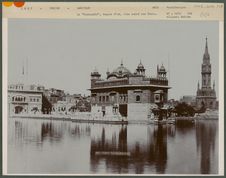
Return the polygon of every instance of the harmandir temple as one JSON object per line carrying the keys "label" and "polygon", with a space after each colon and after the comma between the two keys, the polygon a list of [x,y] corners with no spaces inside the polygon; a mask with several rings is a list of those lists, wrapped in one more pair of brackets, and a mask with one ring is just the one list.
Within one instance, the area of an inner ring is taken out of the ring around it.
{"label": "harmandir temple", "polygon": [[147,77],[145,72],[145,68],[140,61],[134,73],[131,73],[130,70],[125,67],[121,61],[121,65],[111,72],[108,71],[106,79],[102,79],[100,73],[95,69],[91,74],[91,89],[90,87],[91,95],[91,112],[94,114],[100,113],[103,115],[110,116],[119,114],[123,116],[128,118],[128,120],[145,120],[150,112],[152,106],[156,103],[161,100],[166,103],[168,99],[168,89],[171,89],[168,85],[167,73],[165,68],[162,64],[161,67],[157,66],[156,77]]}

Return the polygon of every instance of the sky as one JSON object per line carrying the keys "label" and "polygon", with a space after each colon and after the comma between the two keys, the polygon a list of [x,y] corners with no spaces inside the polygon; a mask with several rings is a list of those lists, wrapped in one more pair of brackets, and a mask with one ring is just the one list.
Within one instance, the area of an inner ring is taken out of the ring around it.
{"label": "sky", "polygon": [[89,20],[67,19],[9,19],[8,30],[8,79],[9,83],[17,83],[21,81],[22,75],[23,65],[27,59],[28,77],[29,83],[43,85],[47,88],[53,88],[62,89],[72,94],[79,93],[89,95],[90,81],[90,74],[96,67],[103,78],[106,78],[106,72],[109,68],[110,72],[119,66],[122,60],[125,67],[134,72],[141,59],[146,71],[146,76],[156,76],[156,67],[163,64],[168,72],[169,85],[172,87],[169,91],[169,99],[179,99],[185,95],[196,95],[197,86],[198,80],[201,86],[201,67],[205,46],[205,38],[208,37],[208,44],[210,57],[210,61],[212,65],[212,85],[215,79],[217,98],[219,87],[218,75],[219,63],[219,29],[218,22],[214,21],[175,21],[141,20]]}

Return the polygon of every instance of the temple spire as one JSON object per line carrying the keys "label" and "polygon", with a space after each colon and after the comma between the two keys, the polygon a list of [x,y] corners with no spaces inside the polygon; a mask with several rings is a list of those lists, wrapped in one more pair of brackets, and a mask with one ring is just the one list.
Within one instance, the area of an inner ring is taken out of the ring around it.
{"label": "temple spire", "polygon": [[205,54],[208,54],[208,40],[207,42],[208,38],[206,36],[206,41],[205,50]]}

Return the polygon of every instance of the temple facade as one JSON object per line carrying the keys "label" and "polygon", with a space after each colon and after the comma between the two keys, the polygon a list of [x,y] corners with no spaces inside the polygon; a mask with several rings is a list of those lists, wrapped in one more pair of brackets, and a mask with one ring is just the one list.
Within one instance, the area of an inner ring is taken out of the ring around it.
{"label": "temple facade", "polygon": [[[168,85],[168,80],[166,76],[166,70],[163,65],[159,68],[157,65],[157,72],[156,77],[147,77],[145,73],[145,69],[142,63],[140,62],[137,67],[135,72],[131,73],[129,69],[127,69],[121,62],[121,65],[111,72],[107,71],[107,75],[106,79],[102,79],[101,76],[97,70],[94,70],[91,74],[91,113],[95,114],[99,113],[104,116],[106,115],[110,116],[119,114],[131,120],[140,120],[147,119],[147,117],[150,112],[151,108],[154,103],[158,103],[161,99],[163,102],[167,102],[168,98],[168,89],[170,88]],[[158,94],[161,93],[161,95]]]}
{"label": "temple facade", "polygon": [[216,109],[217,107],[216,97],[215,86],[215,82],[213,82],[213,87],[211,87],[211,69],[210,56],[208,50],[208,46],[207,37],[206,40],[205,51],[203,57],[203,62],[201,68],[201,74],[202,78],[201,89],[199,84],[198,82],[197,91],[196,100],[196,104],[198,108],[202,108],[202,107],[210,109]]}

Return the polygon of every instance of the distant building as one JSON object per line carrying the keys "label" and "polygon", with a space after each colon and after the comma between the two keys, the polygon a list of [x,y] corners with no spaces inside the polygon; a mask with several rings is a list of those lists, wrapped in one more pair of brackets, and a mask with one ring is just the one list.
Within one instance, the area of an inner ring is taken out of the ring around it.
{"label": "distant building", "polygon": [[53,105],[52,111],[59,114],[72,114],[76,112],[86,112],[90,111],[90,101],[87,99],[90,97],[82,97],[82,95],[81,94],[77,94],[69,95],[71,94],[67,94],[61,99],[63,100],[59,100],[55,103]]}
{"label": "distant building", "polygon": [[[161,99],[165,102],[167,102],[169,85],[168,87],[168,80],[166,76],[166,71],[164,66],[157,67],[157,72],[156,77],[150,78],[145,75],[145,69],[142,63],[140,62],[135,72],[131,73],[127,68],[123,66],[123,63],[117,68],[110,73],[108,70],[106,79],[101,79],[101,76],[96,69],[91,74],[91,109],[92,113],[102,112],[103,115],[110,115],[119,113],[123,116],[127,117],[133,120],[146,119],[148,114],[150,110],[151,105]],[[162,91],[162,98],[158,97],[161,95],[155,95],[156,91]]]}
{"label": "distant building", "polygon": [[31,85],[17,84],[12,84],[8,86],[8,107],[9,114],[31,113],[35,114],[37,113],[41,113],[42,111],[42,95],[44,91],[44,87],[42,86]]}
{"label": "distant building", "polygon": [[206,42],[205,51],[203,56],[203,60],[201,73],[202,77],[202,85],[200,89],[199,83],[198,83],[196,99],[196,103],[198,108],[202,108],[203,107],[211,109],[216,109],[217,107],[216,97],[215,86],[215,82],[213,83],[213,87],[211,87],[211,69],[210,56],[208,50],[208,46],[207,39],[206,37]]}
{"label": "distant building", "polygon": [[180,100],[180,103],[184,103],[183,102],[187,104],[192,106],[196,106],[196,96],[188,95],[183,96]]}
{"label": "distant building", "polygon": [[52,105],[58,102],[58,101],[62,101],[65,96],[65,94],[64,90],[63,90],[52,88],[48,89],[47,88],[44,92],[44,94],[49,101]]}

